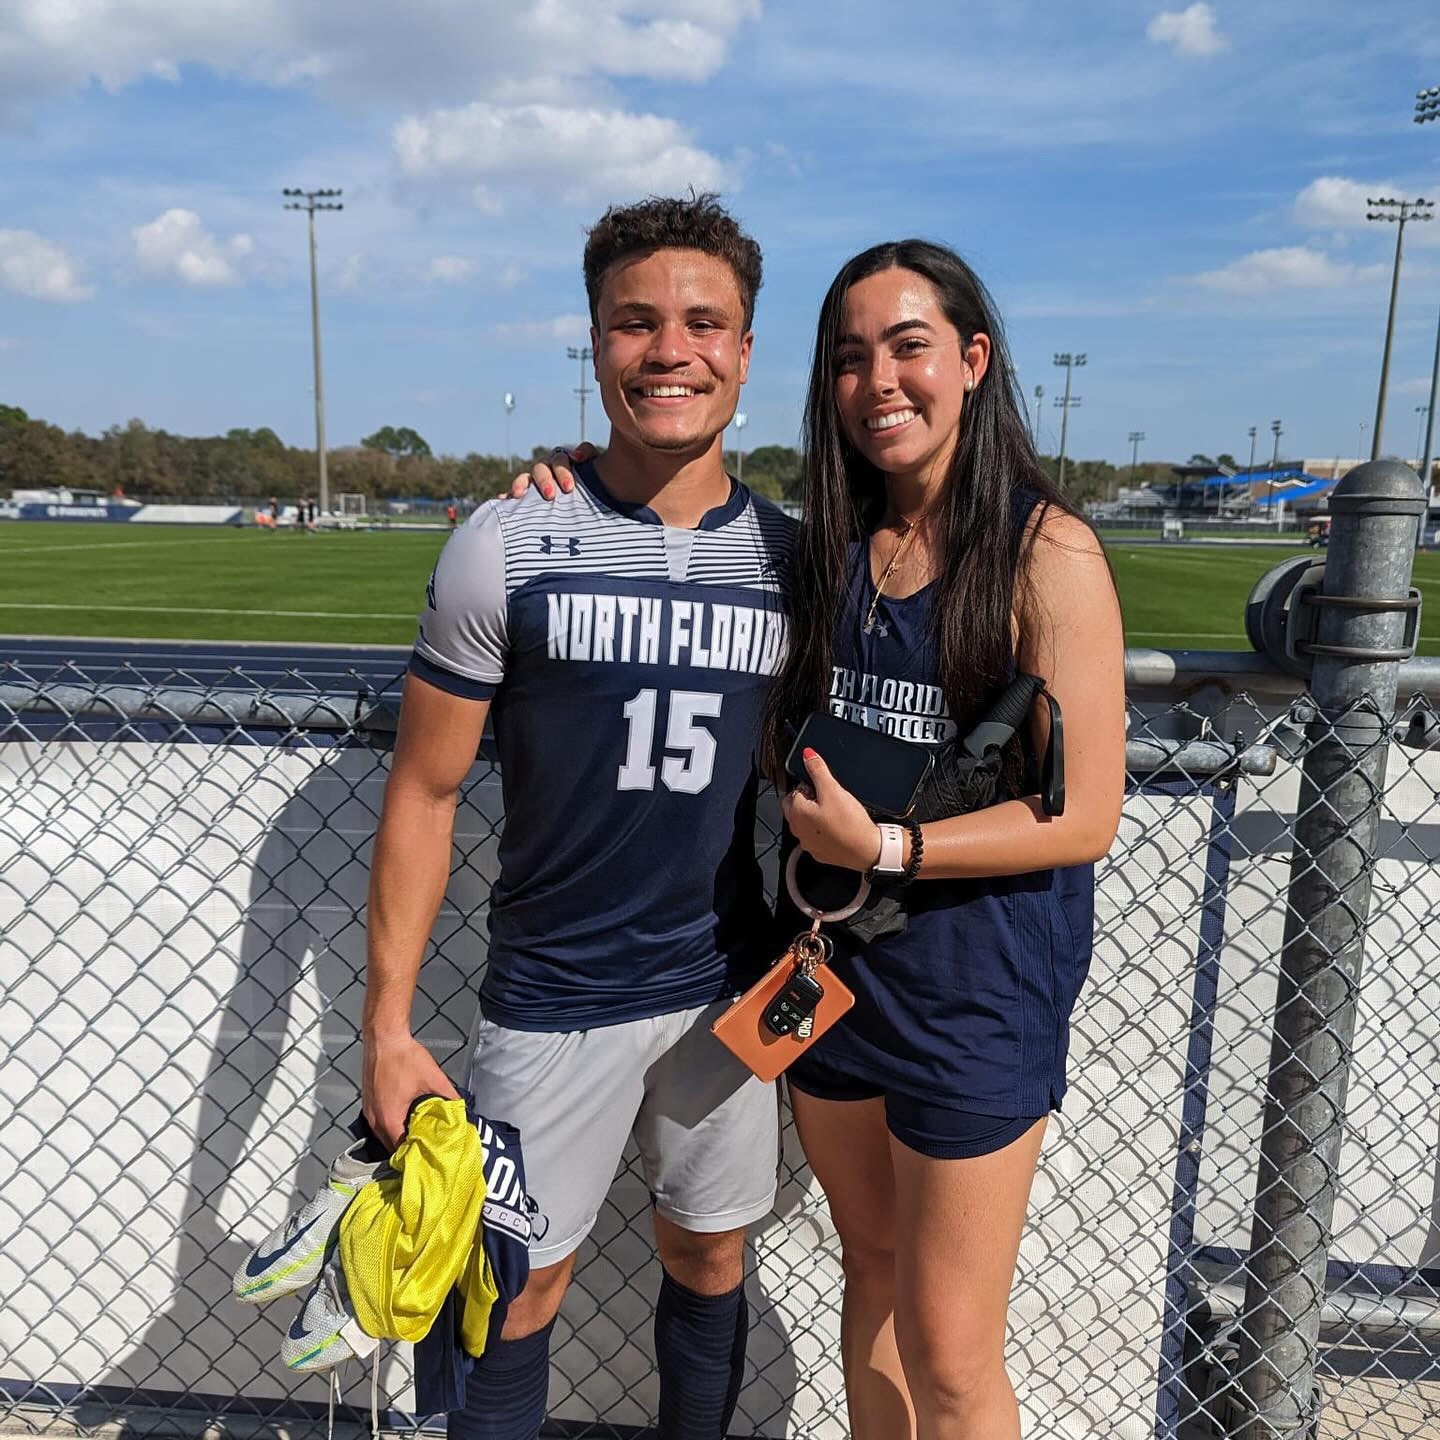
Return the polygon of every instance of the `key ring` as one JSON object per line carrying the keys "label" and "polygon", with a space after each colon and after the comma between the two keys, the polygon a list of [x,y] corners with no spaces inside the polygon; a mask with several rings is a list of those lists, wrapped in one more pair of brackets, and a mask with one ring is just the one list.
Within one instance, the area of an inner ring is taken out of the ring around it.
{"label": "key ring", "polygon": [[858,878],[858,888],[855,896],[845,907],[831,911],[821,911],[810,904],[799,892],[797,882],[797,869],[801,851],[798,846],[791,851],[786,868],[785,879],[788,892],[792,901],[803,914],[815,922],[815,928],[824,923],[836,923],[848,919],[862,908],[870,893],[870,883],[862,874]]}
{"label": "key ring", "polygon": [[798,937],[788,953],[794,956],[800,972],[812,978],[817,967],[828,963],[833,953],[833,943],[828,936],[818,933],[819,921],[815,921],[816,928]]}

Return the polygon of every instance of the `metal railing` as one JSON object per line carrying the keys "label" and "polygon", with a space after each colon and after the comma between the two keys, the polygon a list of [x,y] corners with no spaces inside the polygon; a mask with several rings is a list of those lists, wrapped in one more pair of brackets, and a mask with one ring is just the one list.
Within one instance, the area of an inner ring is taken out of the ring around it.
{"label": "metal railing", "polygon": [[[1095,957],[1073,1021],[1070,1094],[1046,1141],[1014,1291],[1009,1358],[1030,1437],[1435,1437],[1440,1420],[1440,663],[1399,660],[1409,575],[1388,535],[1406,522],[1402,496],[1353,490],[1354,516],[1337,515],[1324,592],[1370,603],[1323,603],[1305,679],[1262,657],[1129,652],[1129,781],[1120,835],[1098,878]],[[37,673],[0,661],[0,1153],[0,1426],[29,1433],[305,1430],[325,1424],[324,1382],[289,1376],[276,1356],[293,1305],[246,1310],[229,1300],[229,1275],[253,1242],[312,1190],[356,1106],[368,859],[393,736],[398,687],[314,688],[299,674],[282,684],[201,686],[182,673],[88,676],[74,665]],[[752,1337],[735,1435],[839,1437],[846,1433],[838,1352],[839,1252],[823,1201],[789,1132],[779,1203],[749,1242]],[[554,1340],[550,1434],[640,1434],[656,1412],[649,1320],[657,1283],[645,1187],[631,1153],[582,1258]],[[454,873],[422,975],[417,1031],[443,1062],[459,1059],[484,960],[484,921],[502,815],[496,764],[482,755],[467,783],[456,826]],[[413,1411],[408,1354],[394,1346],[381,1371],[393,1429],[430,1423]],[[366,1379],[346,1376],[347,1421],[366,1409]],[[774,806],[756,840],[773,862]]]}

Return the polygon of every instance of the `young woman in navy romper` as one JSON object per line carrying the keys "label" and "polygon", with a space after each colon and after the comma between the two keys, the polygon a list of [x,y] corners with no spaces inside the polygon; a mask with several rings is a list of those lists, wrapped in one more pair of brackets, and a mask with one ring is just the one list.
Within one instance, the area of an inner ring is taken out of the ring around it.
{"label": "young woman in navy romper", "polygon": [[[764,741],[771,772],[780,773],[790,727],[819,707],[921,744],[939,744],[967,725],[1018,669],[1044,678],[1063,711],[1067,797],[1062,817],[1050,817],[1023,781],[1024,759],[1011,757],[1012,797],[980,811],[925,825],[903,933],[862,943],[836,930],[836,970],[858,997],[850,1015],[787,1072],[799,1133],[842,1240],[845,1281],[842,1347],[854,1440],[1019,1440],[1019,1415],[1003,1356],[1009,1294],[1046,1119],[1064,1095],[1069,1016],[1090,961],[1094,863],[1108,851],[1119,821],[1124,761],[1123,639],[1113,582],[1098,539],[1035,463],[994,306],[973,272],[948,249],[911,240],[869,249],[844,266],[822,305],[806,412],[805,517],[795,561],[790,656],[774,690]],[[879,827],[813,751],[805,756],[811,782],[785,797],[785,815],[798,844],[820,862],[865,872],[882,859]],[[1049,714],[1037,704],[1027,749],[1044,754]],[[901,861],[912,866],[915,840],[904,833]]]}

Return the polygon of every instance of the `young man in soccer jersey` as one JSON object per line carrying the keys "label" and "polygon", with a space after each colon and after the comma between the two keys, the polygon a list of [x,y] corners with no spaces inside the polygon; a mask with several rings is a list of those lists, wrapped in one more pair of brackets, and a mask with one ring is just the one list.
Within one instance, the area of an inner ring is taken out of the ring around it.
{"label": "young man in soccer jersey", "polygon": [[507,816],[490,908],[490,947],[466,1082],[481,1110],[520,1128],[530,1192],[543,1214],[528,1287],[509,1311],[502,1341],[476,1368],[450,1434],[469,1440],[532,1440],[543,1421],[550,1333],[581,1242],[593,1225],[632,1133],[653,1195],[657,1245],[665,1273],[656,1312],[661,1434],[669,1440],[721,1440],[738,1395],[748,1321],[742,1283],[744,1230],[772,1208],[778,1169],[777,1098],[709,1034],[710,1023],[759,966],[768,923],[754,849],[754,751],[765,689],[786,642],[779,581],[791,540],[791,523],[725,474],[720,446],[748,369],[761,252],[710,196],[611,209],[590,234],[584,256],[596,375],[611,428],[607,451],[559,501],[490,502],[451,537],[432,577],[409,675],[372,869],[364,1040],[364,1107],[374,1128],[393,1142],[416,1096],[454,1091],[408,1026],[418,966],[448,881],[455,801],[492,712]]}

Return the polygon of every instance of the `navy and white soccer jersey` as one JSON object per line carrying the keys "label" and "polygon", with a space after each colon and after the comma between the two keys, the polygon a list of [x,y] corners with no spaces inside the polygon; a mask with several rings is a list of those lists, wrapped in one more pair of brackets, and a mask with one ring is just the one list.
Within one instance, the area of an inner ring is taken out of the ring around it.
{"label": "navy and white soccer jersey", "polygon": [[485,1017],[515,1030],[569,1031],[672,1013],[722,997],[757,963],[769,933],[754,847],[755,755],[765,691],[783,656],[787,634],[781,587],[794,535],[793,521],[740,486],[693,531],[666,527],[648,507],[626,504],[608,494],[592,465],[584,465],[574,492],[547,503],[537,495],[482,506],[446,545],[431,580],[410,669],[418,677],[457,695],[492,700],[506,815],[490,912],[490,963],[480,996]]}

